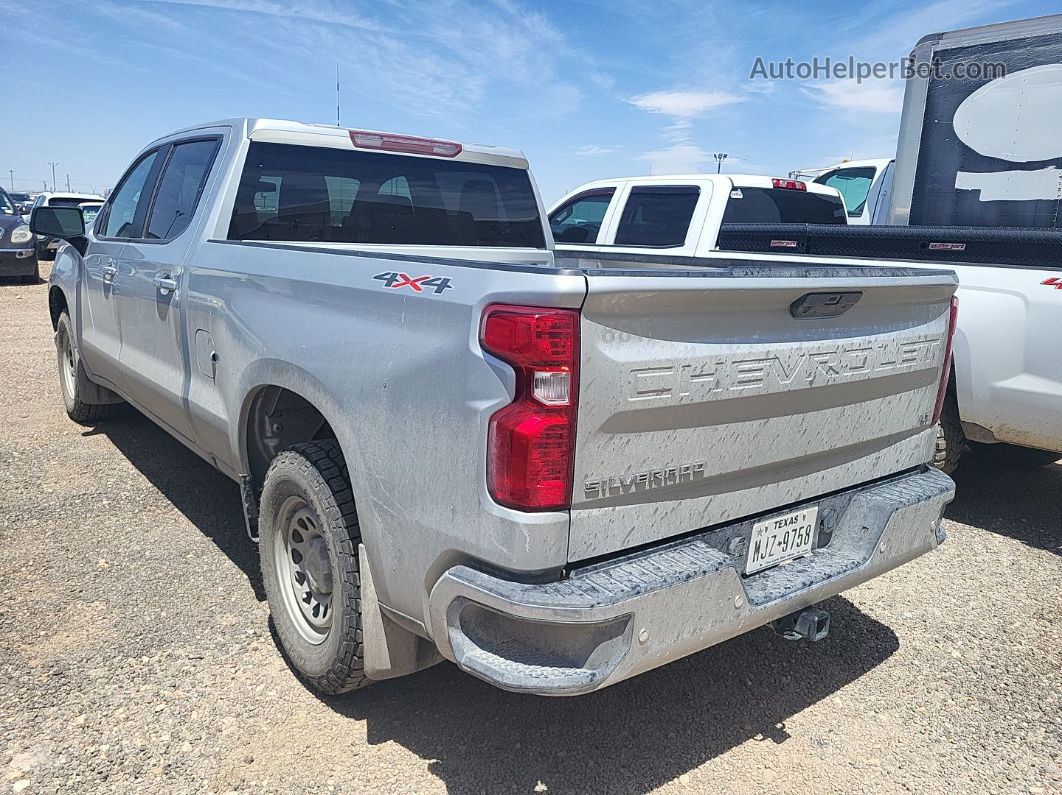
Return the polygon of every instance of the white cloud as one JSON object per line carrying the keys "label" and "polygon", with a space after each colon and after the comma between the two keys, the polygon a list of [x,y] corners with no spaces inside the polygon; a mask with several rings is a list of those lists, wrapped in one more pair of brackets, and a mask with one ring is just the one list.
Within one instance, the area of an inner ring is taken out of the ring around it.
{"label": "white cloud", "polygon": [[693,143],[677,143],[667,147],[640,154],[637,159],[650,162],[653,175],[660,174],[695,173],[703,170],[703,166],[709,161],[712,155]]}
{"label": "white cloud", "polygon": [[583,157],[592,157],[609,155],[619,151],[621,147],[617,145],[610,145],[586,144],[575,149],[571,152],[576,156]]}
{"label": "white cloud", "polygon": [[744,97],[723,91],[662,90],[632,97],[629,101],[634,106],[644,111],[672,116],[681,119],[691,119],[701,116],[708,110],[738,103],[744,101]]}
{"label": "white cloud", "polygon": [[904,88],[902,81],[869,81],[860,83],[854,80],[837,80],[825,82],[806,84],[801,90],[823,106],[847,110],[898,114],[902,108]]}
{"label": "white cloud", "polygon": [[[518,98],[517,108],[524,114],[561,116],[582,106],[585,84],[597,85],[600,77],[594,64],[545,17],[504,0],[483,4],[468,0],[419,4],[385,3],[373,5],[371,14],[344,0],[161,0],[153,5],[161,11],[184,5],[188,22],[209,35],[214,28],[225,29],[227,41],[218,48],[230,52],[256,52],[263,40],[275,42],[280,25],[283,31],[282,63],[272,64],[278,74],[269,77],[306,90],[306,71],[292,71],[290,63],[304,63],[325,88],[336,59],[340,60],[345,108],[367,104],[396,107],[413,114],[455,122],[504,101]],[[270,69],[270,59],[263,59],[257,69]],[[568,78],[579,73],[579,82]]]}

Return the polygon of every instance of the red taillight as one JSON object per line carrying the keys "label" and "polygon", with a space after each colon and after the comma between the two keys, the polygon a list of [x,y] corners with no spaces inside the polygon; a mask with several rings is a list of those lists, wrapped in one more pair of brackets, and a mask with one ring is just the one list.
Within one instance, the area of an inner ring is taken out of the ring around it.
{"label": "red taillight", "polygon": [[456,142],[438,139],[433,139],[402,135],[358,130],[348,130],[352,142],[356,147],[407,153],[448,157],[454,157],[462,151],[462,145]]}
{"label": "red taillight", "polygon": [[516,378],[515,400],[491,416],[488,434],[487,477],[489,492],[497,503],[516,509],[531,511],[567,509],[571,503],[578,378],[579,313],[573,310],[501,305],[491,305],[484,310],[480,336],[483,349],[514,367]]}
{"label": "red taillight", "polygon": [[958,300],[957,296],[952,296],[949,317],[948,335],[945,347],[945,359],[943,364],[933,418],[933,424],[938,423],[941,418],[943,406],[949,382],[952,363],[953,342],[957,324]]}
{"label": "red taillight", "polygon": [[803,191],[807,191],[807,186],[804,182],[797,180],[776,178],[772,178],[772,184],[773,188],[778,189]]}

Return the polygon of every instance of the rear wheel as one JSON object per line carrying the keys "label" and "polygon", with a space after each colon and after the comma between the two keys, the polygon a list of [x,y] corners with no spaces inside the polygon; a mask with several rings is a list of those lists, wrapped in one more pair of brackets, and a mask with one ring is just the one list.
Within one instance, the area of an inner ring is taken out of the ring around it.
{"label": "rear wheel", "polygon": [[86,386],[90,386],[74,340],[72,325],[68,314],[64,311],[59,317],[55,337],[57,353],[60,388],[67,415],[75,422],[86,425],[94,424],[110,416],[115,411],[115,404],[94,404],[85,402],[82,398]]}
{"label": "rear wheel", "polygon": [[274,458],[264,481],[259,521],[259,544],[263,581],[277,635],[290,662],[316,689],[331,694],[346,692],[371,684],[364,673],[359,560],[357,556],[360,532],[346,465],[337,441],[327,440],[295,445]]}

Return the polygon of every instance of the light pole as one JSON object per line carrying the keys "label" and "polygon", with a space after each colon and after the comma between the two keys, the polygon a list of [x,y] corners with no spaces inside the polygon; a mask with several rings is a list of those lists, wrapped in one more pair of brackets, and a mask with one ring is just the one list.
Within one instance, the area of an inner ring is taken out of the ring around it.
{"label": "light pole", "polygon": [[56,162],[50,162],[49,165],[51,166],[53,178],[52,185],[52,191],[54,192],[56,189],[56,181],[55,172],[56,166],[60,164]]}
{"label": "light pole", "polygon": [[724,160],[728,157],[727,153],[716,153],[713,155],[717,163],[717,174],[721,173],[721,168]]}

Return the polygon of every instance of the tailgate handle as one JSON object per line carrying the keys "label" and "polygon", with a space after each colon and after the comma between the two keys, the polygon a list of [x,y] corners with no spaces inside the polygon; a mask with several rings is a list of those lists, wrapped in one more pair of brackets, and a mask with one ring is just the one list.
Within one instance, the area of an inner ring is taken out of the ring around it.
{"label": "tailgate handle", "polygon": [[843,314],[853,307],[862,297],[862,291],[853,291],[849,292],[829,292],[807,293],[790,305],[790,314],[796,319],[811,318],[832,318]]}

